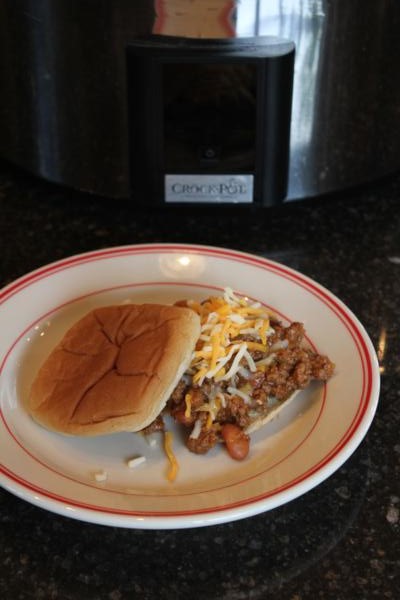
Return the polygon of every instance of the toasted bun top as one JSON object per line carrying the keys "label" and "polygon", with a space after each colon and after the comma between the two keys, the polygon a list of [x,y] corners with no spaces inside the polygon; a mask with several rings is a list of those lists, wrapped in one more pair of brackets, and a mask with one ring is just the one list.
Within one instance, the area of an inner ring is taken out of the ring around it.
{"label": "toasted bun top", "polygon": [[33,418],[45,427],[62,433],[80,435],[95,435],[123,431],[138,431],[150,424],[160,413],[190,362],[193,349],[200,334],[199,316],[189,308],[151,304],[107,306],[95,309],[73,325],[42,365],[31,387],[28,409]]}

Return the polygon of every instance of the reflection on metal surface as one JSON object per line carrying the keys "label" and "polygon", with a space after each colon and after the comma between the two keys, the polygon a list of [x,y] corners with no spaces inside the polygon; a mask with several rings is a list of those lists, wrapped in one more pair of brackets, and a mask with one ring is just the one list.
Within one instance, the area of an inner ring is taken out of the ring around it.
{"label": "reflection on metal surface", "polygon": [[[310,149],[313,143],[313,136],[318,135],[315,125],[320,92],[318,88],[320,81],[319,74],[321,67],[321,54],[326,25],[325,1],[317,0],[306,2],[299,0],[245,0],[237,5],[237,35],[257,36],[262,35],[278,35],[292,40],[296,47],[296,55],[292,106],[291,139],[290,195],[297,197],[304,195],[304,187],[309,176],[307,170],[313,167],[310,163]],[[318,174],[318,178],[325,179],[327,166],[323,166]]]}
{"label": "reflection on metal surface", "polygon": [[236,4],[235,0],[192,0],[189,2],[186,0],[155,0],[156,19],[153,28],[153,33],[165,35],[204,38],[220,38],[231,37],[235,35],[235,31],[233,21],[233,14]]}

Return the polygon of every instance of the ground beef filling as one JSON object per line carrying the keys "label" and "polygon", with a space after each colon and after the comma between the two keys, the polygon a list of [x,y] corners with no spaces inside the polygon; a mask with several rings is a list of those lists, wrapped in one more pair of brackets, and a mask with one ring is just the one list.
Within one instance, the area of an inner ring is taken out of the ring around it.
{"label": "ground beef filling", "polygon": [[[286,327],[277,322],[272,322],[274,333],[268,339],[268,352],[255,351],[250,353],[256,362],[268,359],[266,364],[260,365],[256,372],[245,374],[237,374],[234,381],[216,383],[206,379],[201,387],[192,384],[186,374],[178,384],[167,403],[167,411],[180,423],[188,428],[187,447],[194,453],[203,454],[207,452],[219,442],[223,441],[223,427],[227,424],[233,424],[244,431],[254,419],[267,415],[274,403],[282,403],[297,390],[304,389],[312,380],[327,381],[333,373],[334,365],[326,356],[319,355],[304,346],[304,326],[296,322]],[[209,403],[216,392],[216,386],[223,395],[224,401],[210,421],[210,412],[200,408]],[[226,390],[230,386],[246,390],[250,402],[237,395],[232,395]],[[185,398],[188,393],[192,404],[188,412]],[[192,436],[197,420],[201,424],[196,425],[196,436]]]}
{"label": "ground beef filling", "polygon": [[158,431],[164,431],[164,421],[161,415],[160,415],[151,423],[145,428],[140,431],[145,435],[150,435]]}

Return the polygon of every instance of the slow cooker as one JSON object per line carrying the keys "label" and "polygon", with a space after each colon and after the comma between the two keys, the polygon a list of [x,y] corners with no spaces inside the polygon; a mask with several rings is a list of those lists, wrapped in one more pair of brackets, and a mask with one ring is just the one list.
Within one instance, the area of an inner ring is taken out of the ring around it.
{"label": "slow cooker", "polygon": [[400,74],[400,3],[396,0],[117,0],[56,0],[0,0],[0,155],[43,178],[79,189],[140,204],[234,203],[270,205],[324,194],[372,180],[400,168]]}

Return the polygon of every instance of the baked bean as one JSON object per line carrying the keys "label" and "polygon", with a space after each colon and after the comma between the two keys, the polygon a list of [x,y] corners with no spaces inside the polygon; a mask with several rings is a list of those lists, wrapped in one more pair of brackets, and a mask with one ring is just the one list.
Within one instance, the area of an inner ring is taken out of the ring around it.
{"label": "baked bean", "polygon": [[232,424],[226,424],[221,427],[221,434],[226,446],[228,452],[231,457],[236,460],[243,460],[248,455],[249,449],[249,437],[239,426]]}

